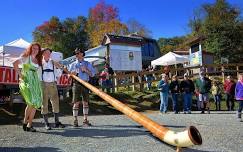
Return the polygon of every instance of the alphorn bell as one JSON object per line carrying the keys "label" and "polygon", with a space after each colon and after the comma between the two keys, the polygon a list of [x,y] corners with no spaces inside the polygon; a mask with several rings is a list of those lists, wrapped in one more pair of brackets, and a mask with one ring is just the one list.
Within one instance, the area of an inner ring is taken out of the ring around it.
{"label": "alphorn bell", "polygon": [[105,93],[101,91],[95,87],[76,76],[72,74],[69,75],[99,96],[118,110],[123,113],[136,122],[140,124],[145,128],[149,130],[152,134],[161,140],[171,145],[178,147],[188,147],[194,145],[201,145],[202,143],[202,139],[200,134],[198,130],[193,126],[191,126],[186,130],[182,132],[175,132],[165,127],[160,125],[147,117],[144,115],[132,109],[126,105],[122,103],[116,99]]}

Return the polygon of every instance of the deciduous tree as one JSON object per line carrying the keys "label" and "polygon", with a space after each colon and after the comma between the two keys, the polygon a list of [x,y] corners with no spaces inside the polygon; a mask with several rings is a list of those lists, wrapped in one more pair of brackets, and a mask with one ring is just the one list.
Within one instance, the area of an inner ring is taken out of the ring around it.
{"label": "deciduous tree", "polygon": [[88,50],[89,42],[87,34],[85,31],[86,24],[87,20],[86,18],[82,16],[78,16],[77,18],[68,18],[61,22],[57,17],[53,17],[48,21],[37,27],[33,33],[34,41],[35,41],[39,42],[42,46],[43,47],[48,47],[53,49],[53,50],[62,52],[64,54],[64,58],[72,55],[72,51],[77,47],[78,47],[84,50]]}
{"label": "deciduous tree", "polygon": [[87,31],[91,42],[91,46],[94,47],[100,44],[101,41],[103,37],[106,33],[119,34],[127,34],[127,28],[125,24],[121,23],[121,22],[118,17],[118,8],[115,7],[111,5],[106,4],[104,0],[101,0],[96,6],[90,9],[89,14],[87,26],[86,31]]}
{"label": "deciduous tree", "polygon": [[129,19],[126,25],[127,25],[128,29],[128,32],[131,33],[136,33],[138,35],[146,37],[151,37],[151,33],[153,33],[143,25],[136,20],[134,19]]}

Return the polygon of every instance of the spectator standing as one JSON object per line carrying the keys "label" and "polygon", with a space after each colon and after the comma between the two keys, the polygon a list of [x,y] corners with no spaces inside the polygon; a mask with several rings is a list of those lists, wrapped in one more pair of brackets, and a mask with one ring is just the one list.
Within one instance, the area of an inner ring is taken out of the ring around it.
{"label": "spectator standing", "polygon": [[184,80],[182,81],[180,86],[182,94],[183,94],[184,103],[183,104],[184,110],[184,114],[189,113],[187,114],[191,114],[192,97],[192,96],[195,89],[193,81],[189,79],[189,75],[187,73],[185,74],[184,75]]}
{"label": "spectator standing", "polygon": [[[152,86],[153,76],[153,75],[149,73],[145,75],[147,76],[145,77],[147,84],[147,90],[150,90]],[[152,66],[147,66],[149,67],[145,70],[151,72],[153,71],[153,70]]]}
{"label": "spectator standing", "polygon": [[176,75],[173,75],[172,78],[172,80],[169,87],[171,93],[173,105],[173,110],[175,114],[178,114],[179,111],[178,106],[178,98],[180,90],[180,85]]}
{"label": "spectator standing", "polygon": [[231,76],[227,76],[227,78],[224,83],[224,89],[226,97],[226,102],[227,110],[229,111],[233,111],[234,109],[234,101],[235,89],[235,85],[236,85],[234,81]]}
{"label": "spectator standing", "polygon": [[168,101],[169,87],[168,76],[164,73],[161,75],[162,77],[158,84],[158,90],[160,90],[160,98],[161,102],[160,107],[160,112],[163,113],[167,113]]}
{"label": "spectator standing", "polygon": [[209,94],[211,87],[211,80],[205,76],[205,72],[204,71],[200,71],[199,74],[199,79],[198,77],[195,81],[195,84],[196,92],[199,93],[199,100],[201,104],[201,113],[203,114],[206,109],[207,111],[207,113],[210,114],[210,107],[209,98]]}
{"label": "spectator standing", "polygon": [[114,71],[113,70],[107,62],[105,65],[105,68],[109,69],[108,70],[109,75],[113,76],[114,75]]}
{"label": "spectator standing", "polygon": [[212,89],[212,93],[214,100],[216,109],[215,107],[215,110],[220,111],[221,109],[221,92],[222,92],[219,82],[215,81],[213,81]]}
{"label": "spectator standing", "polygon": [[235,89],[235,98],[239,104],[239,108],[237,114],[237,118],[240,119],[238,120],[242,122],[241,115],[241,114],[243,107],[243,74],[239,74],[238,82],[237,83]]}
{"label": "spectator standing", "polygon": [[102,90],[103,91],[107,90],[105,91],[109,92],[109,83],[108,85],[109,81],[109,76],[108,69],[106,68],[104,68],[102,72],[100,74],[100,82]]}
{"label": "spectator standing", "polygon": [[107,68],[108,75],[107,84],[109,92],[112,91],[109,89],[113,88],[113,82],[112,78],[114,74],[114,72],[112,68],[113,67],[109,67],[111,66],[107,63],[105,64],[105,68]]}
{"label": "spectator standing", "polygon": [[170,69],[170,67],[168,65],[164,67],[163,70],[165,74],[169,77]]}

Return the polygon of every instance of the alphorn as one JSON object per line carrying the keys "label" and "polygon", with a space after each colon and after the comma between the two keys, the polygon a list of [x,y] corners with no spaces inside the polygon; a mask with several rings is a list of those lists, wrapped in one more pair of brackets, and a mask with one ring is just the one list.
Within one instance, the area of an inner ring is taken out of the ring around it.
{"label": "alphorn", "polygon": [[78,77],[72,74],[70,74],[71,77],[79,82],[99,96],[118,110],[123,113],[136,122],[140,124],[145,128],[148,130],[155,136],[161,140],[171,145],[178,147],[178,148],[183,147],[188,147],[194,145],[201,145],[202,143],[202,139],[200,134],[198,130],[194,126],[190,126],[188,129],[182,132],[175,132],[165,127],[160,125],[147,117],[144,115],[132,109],[118,100],[103,92],[98,89],[90,84],[84,81]]}

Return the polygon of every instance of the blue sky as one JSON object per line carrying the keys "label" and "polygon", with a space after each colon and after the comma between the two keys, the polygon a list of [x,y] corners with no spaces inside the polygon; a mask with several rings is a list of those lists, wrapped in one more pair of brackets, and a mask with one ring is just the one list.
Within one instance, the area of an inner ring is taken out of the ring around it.
{"label": "blue sky", "polygon": [[[0,11],[0,45],[10,42],[20,37],[30,42],[32,41],[32,32],[36,27],[44,22],[49,20],[51,16],[56,16],[63,20],[68,17],[87,16],[89,8],[94,7],[100,0],[1,0],[0,3],[1,8]],[[160,37],[166,37],[181,36],[190,32],[188,26],[187,26],[189,18],[193,16],[193,12],[195,8],[199,8],[204,3],[213,3],[215,0],[142,0],[105,0],[106,3],[114,5],[118,8],[121,21],[126,22],[132,18],[137,20],[151,30],[153,38],[157,39]],[[230,4],[239,6],[243,11],[243,0],[227,0]]]}

